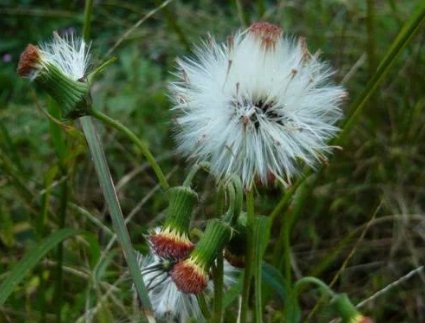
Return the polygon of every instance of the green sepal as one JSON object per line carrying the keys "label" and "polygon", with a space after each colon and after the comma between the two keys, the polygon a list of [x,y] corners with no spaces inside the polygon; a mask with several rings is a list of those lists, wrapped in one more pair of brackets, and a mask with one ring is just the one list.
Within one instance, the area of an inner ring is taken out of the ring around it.
{"label": "green sepal", "polygon": [[63,118],[68,119],[74,119],[89,114],[90,101],[89,92],[89,85],[85,82],[72,80],[60,71],[57,67],[52,64],[47,64],[34,81],[56,100],[60,108]]}
{"label": "green sepal", "polygon": [[190,255],[191,259],[195,260],[198,265],[201,266],[204,271],[208,271],[217,256],[220,251],[221,253],[225,246],[229,241],[231,237],[232,231],[231,227],[226,223],[218,219],[213,219],[208,222],[205,232]]}
{"label": "green sepal", "polygon": [[168,192],[169,196],[169,206],[166,213],[166,217],[165,221],[164,226],[174,230],[181,234],[188,234],[192,215],[192,212],[198,197],[195,191],[194,191],[189,187],[181,186],[171,188]]}

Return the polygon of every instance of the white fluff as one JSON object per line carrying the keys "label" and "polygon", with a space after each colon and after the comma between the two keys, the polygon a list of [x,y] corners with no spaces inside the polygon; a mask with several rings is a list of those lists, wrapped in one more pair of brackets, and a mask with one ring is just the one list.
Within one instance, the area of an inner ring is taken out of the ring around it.
{"label": "white fluff", "polygon": [[267,185],[269,175],[272,174],[286,184],[295,175],[301,161],[310,166],[324,159],[324,153],[329,153],[330,147],[326,143],[339,129],[334,125],[341,116],[339,105],[345,93],[342,87],[328,84],[332,71],[315,56],[306,57],[305,43],[286,37],[279,37],[274,46],[268,49],[261,45],[261,40],[248,30],[238,34],[227,44],[217,44],[212,38],[195,50],[195,57],[178,60],[179,69],[176,74],[179,80],[171,84],[178,126],[177,138],[179,151],[194,161],[209,161],[215,175],[221,180],[233,174],[239,175],[246,188],[250,188],[256,179]]}
{"label": "white fluff", "polygon": [[148,294],[150,298],[154,312],[159,317],[164,318],[168,321],[172,321],[176,319],[180,322],[189,322],[189,319],[193,319],[197,322],[204,321],[195,295],[191,294],[186,294],[180,291],[174,283],[169,274],[170,267],[170,262],[155,255],[148,255],[146,258],[138,253],[138,259],[143,279],[148,290]]}
{"label": "white fluff", "polygon": [[[154,311],[157,316],[171,322],[175,319],[179,322],[205,322],[199,306],[196,295],[183,293],[177,287],[169,275],[170,270],[172,269],[173,263],[167,260],[158,257],[151,249],[151,253],[146,257],[137,252],[137,258],[144,282],[148,290],[148,294]],[[236,282],[236,278],[240,271],[231,265],[225,260],[223,268],[223,280],[224,288],[227,289]],[[209,280],[204,296],[208,298],[213,294],[214,290],[213,282]]]}
{"label": "white fluff", "polygon": [[55,33],[54,33],[52,42],[44,43],[40,45],[41,57],[41,63],[45,66],[51,64],[58,68],[64,75],[75,81],[79,80],[85,76],[89,62],[90,57],[89,54],[89,47],[83,39],[74,36],[72,33],[66,34],[62,37]]}

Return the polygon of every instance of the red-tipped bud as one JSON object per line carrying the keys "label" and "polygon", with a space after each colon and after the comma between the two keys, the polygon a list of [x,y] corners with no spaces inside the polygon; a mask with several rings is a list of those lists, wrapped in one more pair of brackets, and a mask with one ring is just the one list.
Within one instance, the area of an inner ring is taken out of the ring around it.
{"label": "red-tipped bud", "polygon": [[153,249],[157,255],[163,258],[177,260],[185,259],[194,248],[194,245],[189,239],[186,235],[177,233],[177,231],[167,228],[158,232],[151,234],[148,238],[151,245]]}
{"label": "red-tipped bud", "polygon": [[204,291],[207,286],[208,280],[208,276],[201,266],[200,267],[197,263],[190,258],[186,260],[178,263],[173,267],[171,273],[171,277],[174,282],[180,291],[190,294],[198,294]]}
{"label": "red-tipped bud", "polygon": [[30,77],[35,73],[33,72],[37,69],[41,59],[40,55],[40,51],[38,47],[34,45],[30,44],[29,44],[21,55],[19,60],[17,72],[19,76],[24,77]]}
{"label": "red-tipped bud", "polygon": [[277,42],[282,35],[283,31],[280,27],[266,22],[256,22],[250,26],[249,31],[253,36],[260,38],[262,46],[267,50],[270,49],[274,49]]}

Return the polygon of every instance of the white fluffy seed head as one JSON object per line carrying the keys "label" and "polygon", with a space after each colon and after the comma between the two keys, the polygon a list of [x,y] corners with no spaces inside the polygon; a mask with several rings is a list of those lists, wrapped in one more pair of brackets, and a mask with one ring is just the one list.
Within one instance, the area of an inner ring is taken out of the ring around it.
{"label": "white fluffy seed head", "polygon": [[[62,37],[55,33],[54,32],[52,41],[41,44],[40,49],[41,62],[42,66],[48,66],[50,63],[60,70],[66,76],[75,81],[82,79],[84,77],[87,70],[90,58],[89,51],[90,46],[86,44],[84,40],[76,36],[72,33],[66,34]],[[34,74],[33,78],[37,76]]]}
{"label": "white fluffy seed head", "polygon": [[329,152],[330,148],[326,143],[339,129],[334,125],[341,117],[340,104],[345,95],[344,88],[328,83],[332,72],[327,65],[319,60],[317,56],[309,54],[304,40],[285,37],[279,27],[266,23],[256,23],[247,30],[237,34],[225,44],[218,44],[211,38],[195,51],[195,57],[178,60],[177,81],[170,86],[177,114],[178,129],[177,134],[178,150],[186,156],[195,161],[208,161],[218,179],[224,179],[234,173],[241,178],[246,188],[250,188],[257,180],[266,185],[272,176],[287,184],[296,173],[300,162],[313,167],[316,163],[325,160],[324,154]]}

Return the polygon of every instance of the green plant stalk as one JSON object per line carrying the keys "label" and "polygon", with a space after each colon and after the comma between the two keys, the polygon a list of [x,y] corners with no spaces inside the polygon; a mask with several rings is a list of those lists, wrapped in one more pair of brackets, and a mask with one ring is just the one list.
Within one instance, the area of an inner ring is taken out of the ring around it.
{"label": "green plant stalk", "polygon": [[244,10],[242,5],[241,0],[235,0],[236,7],[240,22],[242,26],[247,27],[249,23],[249,19],[248,15],[245,10]]}
{"label": "green plant stalk", "polygon": [[263,16],[266,10],[266,8],[265,1],[263,0],[257,0],[257,5],[258,17],[261,19]]}
{"label": "green plant stalk", "polygon": [[284,218],[283,225],[283,268],[283,274],[286,284],[289,301],[285,302],[284,313],[285,321],[292,322],[293,318],[293,306],[296,302],[296,296],[293,292],[292,280],[291,263],[291,248],[290,244],[291,226],[291,213],[287,212]]}
{"label": "green plant stalk", "polygon": [[[385,76],[393,66],[397,58],[401,52],[409,43],[415,34],[420,28],[425,19],[425,2],[422,2],[419,7],[405,24],[392,44],[378,67],[376,72],[367,84],[362,94],[354,101],[349,110],[347,117],[341,126],[342,131],[337,139],[332,142],[333,145],[339,145],[343,144],[358,117],[369,100],[376,91],[384,79]],[[300,178],[290,188],[283,196],[272,212],[270,216],[274,219],[287,207],[288,203],[298,187],[312,172],[311,170],[306,170]]]}
{"label": "green plant stalk", "polygon": [[105,124],[121,132],[127,136],[140,150],[152,168],[156,175],[162,188],[166,190],[170,187],[166,178],[162,170],[147,146],[128,128],[118,121],[111,118],[105,114],[101,112],[91,108],[90,114],[95,118],[99,120]]}
{"label": "green plant stalk", "polygon": [[367,84],[366,83],[365,89],[361,95],[355,100],[349,109],[347,117],[341,126],[342,130],[338,138],[332,144],[340,145],[346,140],[347,136],[354,125],[360,114],[368,101],[376,91],[386,75],[393,66],[397,58],[401,52],[409,43],[418,30],[425,19],[425,1],[422,1],[418,8],[404,25],[379,65],[376,72]]}
{"label": "green plant stalk", "polygon": [[253,233],[254,218],[255,214],[254,203],[253,189],[246,192],[247,220],[247,228],[248,232],[247,237],[247,248],[245,258],[245,265],[243,286],[242,295],[240,322],[242,323],[247,322],[247,319],[249,307],[249,300],[251,280],[253,273],[253,250],[254,250],[252,233]]}
{"label": "green plant stalk", "polygon": [[84,15],[83,34],[83,38],[85,41],[89,41],[90,37],[91,29],[91,19],[93,8],[93,0],[86,0],[85,3]]}
{"label": "green plant stalk", "polygon": [[372,76],[375,71],[376,67],[376,63],[375,28],[375,0],[367,0],[367,35],[368,33],[367,42],[367,52],[368,62],[369,76]]}
{"label": "green plant stalk", "polygon": [[335,293],[329,286],[319,279],[315,277],[310,276],[306,276],[298,280],[294,285],[294,291],[297,298],[300,293],[302,288],[306,285],[307,285],[311,284],[316,285],[321,289],[322,293],[327,295],[333,298],[336,294]]}
{"label": "green plant stalk", "polygon": [[[190,51],[191,49],[190,43],[185,35],[185,34],[180,25],[178,22],[177,17],[174,10],[173,13],[168,6],[163,8],[163,12],[164,12],[167,24],[168,25],[170,29],[174,30],[182,45],[185,47],[186,51]],[[159,0],[156,0],[155,2],[157,6],[160,6],[163,2]]]}
{"label": "green plant stalk", "polygon": [[[263,308],[262,303],[263,305],[262,298],[262,259],[257,259],[257,257],[261,257],[261,256],[257,254],[255,255],[254,256],[255,260],[254,273],[254,285],[255,295],[254,318],[254,322],[259,323],[263,322],[262,321],[262,316]],[[254,228],[255,235],[264,234],[263,232],[260,232]],[[255,241],[258,243],[259,239],[258,237],[254,237]]]}
{"label": "green plant stalk", "polygon": [[204,296],[203,293],[199,293],[201,294],[197,294],[196,296],[202,315],[203,313],[204,318],[208,320],[210,317],[210,312],[208,306],[208,305]]}
{"label": "green plant stalk", "polygon": [[[55,291],[55,300],[56,318],[56,322],[61,323],[61,310],[63,294],[62,292],[63,288],[63,244],[64,243],[60,242],[57,247],[57,252],[56,259],[57,257],[56,277],[55,284],[56,282]],[[62,229],[65,227],[65,223],[67,210],[68,196],[68,181],[64,180],[61,185],[60,201],[59,220],[59,228]],[[64,170],[62,172],[66,177],[66,171]]]}
{"label": "green plant stalk", "polygon": [[214,293],[214,310],[212,322],[221,323],[223,319],[223,288],[224,284],[223,279],[224,272],[223,271],[223,256],[222,252],[217,255],[216,262],[215,266],[213,266]]}
{"label": "green plant stalk", "polygon": [[79,119],[81,123],[92,157],[100,185],[106,201],[117,237],[122,248],[137,292],[139,296],[146,316],[148,320],[153,320],[152,309],[146,288],[141,275],[140,271],[125,223],[107,163],[103,150],[102,145],[97,135],[91,116],[84,116]]}

